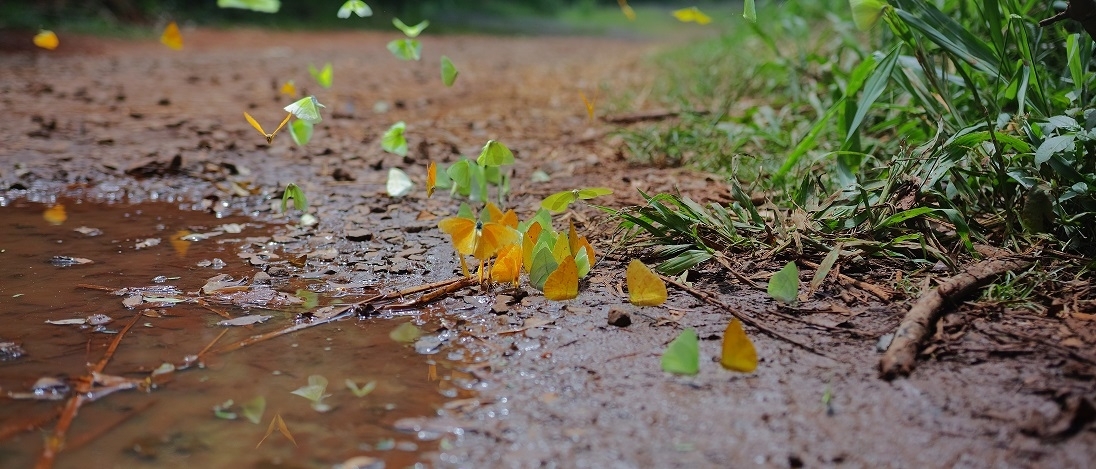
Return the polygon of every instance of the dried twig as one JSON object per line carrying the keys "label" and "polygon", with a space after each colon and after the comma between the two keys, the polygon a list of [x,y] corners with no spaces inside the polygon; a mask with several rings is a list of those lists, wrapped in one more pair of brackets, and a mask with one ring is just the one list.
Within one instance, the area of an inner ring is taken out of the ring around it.
{"label": "dried twig", "polygon": [[744,324],[754,328],[769,336],[799,347],[810,352],[823,357],[832,359],[833,358],[810,345],[801,342],[774,330],[758,322],[752,318],[739,313],[735,309],[719,300],[713,293],[699,290],[679,282],[675,279],[664,276],[660,276],[668,283],[682,290],[687,292],[700,299],[725,310],[740,320]]}
{"label": "dried twig", "polygon": [[999,275],[1012,271],[1028,268],[1034,261],[1023,257],[1009,257],[986,260],[970,266],[938,287],[923,294],[909,310],[900,324],[889,347],[880,361],[880,371],[883,378],[888,380],[900,376],[908,376],[916,364],[916,357],[922,343],[930,334],[933,323],[940,316],[945,305],[955,301]]}
{"label": "dried twig", "polygon": [[[837,274],[838,279],[844,283],[850,284],[854,286],[870,293],[886,303],[892,301],[894,293],[876,285],[860,280],[851,277],[839,272]],[[800,259],[799,261],[806,266],[816,270],[820,268],[819,264],[809,261]]]}
{"label": "dried twig", "polygon": [[615,116],[606,116],[601,119],[605,122],[615,124],[629,124],[650,121],[657,121],[677,117],[684,114],[706,115],[711,113],[708,111],[701,110],[678,112],[680,111],[672,111],[661,110],[657,111],[651,111],[639,113]]}
{"label": "dried twig", "polygon": [[766,287],[763,287],[741,273],[732,267],[729,261],[723,253],[717,252],[714,257],[718,263],[719,263],[739,281],[746,284],[752,288],[759,290],[764,291]]}
{"label": "dried twig", "polygon": [[77,414],[79,409],[87,399],[94,385],[94,375],[102,372],[116,351],[121,341],[132,327],[142,316],[138,312],[113,340],[102,357],[87,375],[78,379],[73,394],[67,402],[53,433],[46,440],[41,454],[36,464],[35,469],[47,469],[52,467],[57,456],[64,446],[66,434]]}

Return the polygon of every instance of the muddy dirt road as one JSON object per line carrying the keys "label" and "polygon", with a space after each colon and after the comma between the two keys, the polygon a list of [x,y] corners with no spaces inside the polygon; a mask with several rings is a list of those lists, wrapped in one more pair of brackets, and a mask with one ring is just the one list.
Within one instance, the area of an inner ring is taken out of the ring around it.
{"label": "muddy dirt road", "polygon": [[[589,122],[578,92],[633,87],[635,100],[617,105],[625,113],[655,106],[644,99],[652,70],[644,59],[663,42],[572,37],[535,38],[458,36],[425,37],[422,62],[398,62],[384,47],[393,35],[374,33],[279,33],[243,31],[185,31],[186,49],[176,53],[157,43],[69,37],[56,52],[29,50],[0,53],[0,105],[5,111],[0,133],[0,201],[54,202],[58,195],[119,204],[166,201],[192,208],[277,220],[270,203],[290,181],[304,188],[319,224],[303,230],[298,252],[327,265],[313,270],[329,277],[364,271],[386,289],[452,278],[459,271],[446,236],[436,229],[437,219],[454,213],[459,203],[443,194],[427,199],[421,185],[430,161],[445,163],[476,153],[489,138],[505,142],[517,155],[512,206],[525,218],[552,191],[605,185],[617,191],[603,202],[611,207],[639,203],[637,191],[681,190],[699,200],[726,200],[726,187],[705,174],[628,165],[605,124]],[[1063,352],[999,332],[1021,330],[1059,338],[1059,320],[964,307],[955,326],[910,378],[887,382],[877,377],[877,339],[893,330],[905,310],[905,299],[884,304],[865,292],[830,283],[798,308],[779,308],[767,296],[710,268],[690,278],[699,289],[717,292],[723,302],[822,352],[823,356],[748,329],[762,361],[754,374],[738,374],[721,369],[717,356],[729,313],[673,288],[665,306],[635,309],[620,292],[627,252],[618,249],[595,267],[576,300],[554,304],[536,293],[498,303],[495,292],[465,291],[443,300],[423,314],[457,333],[440,346],[464,361],[473,395],[425,413],[438,416],[421,423],[451,434],[447,443],[420,456],[437,467],[1085,467],[1092,464],[1096,439],[1084,406],[1096,393],[1092,367]],[[300,149],[284,134],[270,145],[241,118],[245,110],[266,126],[280,120],[288,100],[278,88],[288,78],[328,106],[310,145]],[[700,334],[701,372],[693,378],[662,373],[658,360],[667,343],[687,326]],[[582,206],[572,216],[601,253],[612,251],[613,225],[597,210]],[[381,151],[380,135],[396,121],[406,121],[410,153],[402,158]],[[420,186],[398,201],[385,194],[385,177],[392,166],[405,170]],[[356,454],[348,449],[303,460],[284,459],[295,467],[329,466]],[[334,65],[334,87],[323,90],[308,77],[307,66],[327,62]],[[461,69],[456,85],[446,89],[438,79],[437,62],[444,53]],[[612,308],[625,309],[633,320],[627,328],[608,325],[606,318]],[[752,276],[776,270],[756,261],[742,267]],[[891,288],[895,280],[880,272],[863,278]],[[527,182],[536,168],[552,176],[548,183]],[[236,461],[251,464],[257,455],[243,452]]]}

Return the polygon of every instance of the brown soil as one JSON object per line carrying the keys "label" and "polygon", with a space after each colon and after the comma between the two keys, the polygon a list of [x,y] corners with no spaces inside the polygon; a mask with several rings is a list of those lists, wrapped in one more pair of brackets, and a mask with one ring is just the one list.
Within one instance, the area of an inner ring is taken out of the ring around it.
{"label": "brown soil", "polygon": [[[303,187],[319,220],[306,249],[338,248],[333,269],[368,269],[388,286],[399,287],[450,278],[458,271],[450,245],[434,226],[459,204],[442,194],[427,199],[421,190],[397,201],[384,194],[387,169],[400,166],[421,183],[428,161],[447,162],[476,153],[488,138],[503,141],[518,155],[512,204],[525,217],[546,194],[575,187],[610,186],[617,190],[604,204],[622,206],[639,202],[637,191],[679,190],[699,200],[725,200],[725,187],[707,174],[629,165],[604,125],[588,123],[580,96],[605,83],[614,89],[634,87],[638,97],[653,71],[645,60],[659,42],[572,37],[537,38],[457,36],[425,38],[422,62],[399,63],[384,48],[391,35],[375,33],[279,33],[243,31],[185,31],[186,49],[176,53],[156,43],[68,37],[59,51],[17,51],[0,56],[0,99],[5,111],[0,133],[0,200],[52,201],[58,194],[108,202],[174,201],[192,207],[270,217],[270,202],[289,181]],[[625,257],[616,253],[595,267],[577,300],[560,305],[533,294],[494,315],[492,293],[468,292],[442,301],[437,311],[454,326],[479,337],[446,344],[479,360],[470,367],[479,397],[439,411],[439,420],[463,428],[460,436],[431,456],[437,466],[494,467],[810,467],[1087,467],[1096,453],[1090,402],[1096,394],[1089,352],[1096,343],[1091,314],[1057,319],[999,305],[967,305],[950,315],[911,377],[888,382],[877,375],[877,338],[893,331],[908,306],[906,299],[883,305],[862,291],[827,282],[819,293],[796,308],[782,307],[712,267],[689,279],[745,314],[824,352],[823,357],[749,329],[762,361],[755,374],[735,374],[719,367],[720,336],[731,315],[676,289],[665,306],[633,309],[620,294]],[[279,121],[287,98],[278,95],[278,84],[292,78],[328,106],[309,147],[297,148],[286,133],[269,145],[241,117],[246,110],[268,127]],[[696,328],[701,338],[701,372],[695,377],[670,376],[659,369],[659,357],[666,344],[685,327]],[[612,249],[612,227],[602,214],[586,206],[573,216],[604,253]],[[406,121],[411,153],[404,159],[381,151],[380,134],[399,120]],[[322,90],[306,74],[308,64],[334,63],[334,88]],[[441,86],[436,64],[443,53],[462,71],[454,88]],[[612,307],[627,308],[634,323],[622,328],[606,324]],[[857,266],[844,266],[844,272],[892,288],[893,276],[857,274]],[[549,183],[525,184],[534,168],[551,174]],[[344,234],[363,229],[375,233],[369,241],[350,241]],[[756,263],[742,268],[749,276],[773,271]],[[545,326],[506,334],[524,324]],[[355,181],[335,181],[337,169]],[[391,109],[376,112],[381,100]]]}

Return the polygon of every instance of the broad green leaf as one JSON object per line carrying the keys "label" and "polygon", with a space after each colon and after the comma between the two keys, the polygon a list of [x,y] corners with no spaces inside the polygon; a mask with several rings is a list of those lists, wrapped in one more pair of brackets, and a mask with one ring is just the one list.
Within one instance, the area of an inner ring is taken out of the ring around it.
{"label": "broad green leaf", "polygon": [[743,15],[742,15],[744,19],[751,23],[756,23],[757,21],[756,5],[754,0],[745,0],[744,4]]}
{"label": "broad green leaf", "polygon": [[327,107],[319,103],[315,96],[307,96],[285,107],[284,110],[294,115],[299,119],[307,121],[313,124],[316,124],[322,121],[319,109]]}
{"label": "broad green leaf", "polygon": [[775,299],[787,303],[791,303],[797,300],[798,293],[799,281],[797,265],[792,261],[779,271],[772,276],[769,281],[767,291],[770,296]]}
{"label": "broad green leaf", "polygon": [[867,114],[884,91],[900,54],[901,47],[896,45],[883,60],[879,62],[874,70],[867,80],[862,94],[857,104],[856,113],[848,127],[845,139],[846,143],[852,139],[854,133],[858,131],[860,126]]}
{"label": "broad green leaf", "polygon": [[393,25],[403,32],[408,38],[415,38],[429,25],[429,21],[425,20],[413,26],[408,26],[398,18],[393,18]]}
{"label": "broad green leaf", "polygon": [[410,322],[406,322],[399,325],[398,327],[391,331],[389,335],[392,340],[403,343],[411,343],[418,339],[422,334],[420,329]]}
{"label": "broad green leaf", "polygon": [[1048,161],[1056,153],[1074,151],[1076,134],[1067,134],[1050,137],[1044,140],[1035,153],[1034,162],[1037,166]]}
{"label": "broad green leaf", "polygon": [[489,140],[482,149],[481,153],[477,159],[477,163],[484,166],[498,166],[514,164],[515,160],[513,153],[504,145],[494,140]]}
{"label": "broad green leaf", "polygon": [[388,178],[386,184],[386,192],[392,197],[401,197],[410,193],[414,187],[414,184],[406,173],[398,168],[392,167],[389,171]]}
{"label": "broad green leaf", "polygon": [[302,211],[306,211],[308,207],[307,199],[302,189],[294,183],[289,183],[283,193],[282,204],[282,212],[287,211],[288,205],[288,201],[292,199],[295,208]]}
{"label": "broad green leaf", "polygon": [[405,122],[399,121],[391,126],[382,137],[381,144],[384,151],[402,156],[407,156],[408,148],[404,133],[406,126]]}
{"label": "broad green leaf", "polygon": [[450,87],[453,85],[459,73],[452,62],[448,57],[443,55],[441,58],[441,64],[440,68],[442,81],[445,86]]}
{"label": "broad green leaf", "polygon": [[314,125],[308,121],[302,120],[295,120],[289,125],[290,133],[293,140],[298,146],[304,146],[309,143],[314,131]]}
{"label": "broad green leaf", "polygon": [[262,417],[265,411],[266,405],[265,397],[260,395],[242,405],[241,412],[243,416],[254,424],[258,424],[262,421]]}
{"label": "broad green leaf", "polygon": [[396,57],[404,61],[415,60],[420,60],[422,47],[420,42],[414,39],[404,38],[391,41],[387,45],[388,50]]}
{"label": "broad green leaf", "polygon": [[699,349],[698,336],[696,332],[693,328],[687,328],[676,338],[669,344],[663,354],[661,361],[661,367],[663,371],[677,374],[694,375],[699,372]]}
{"label": "broad green leaf", "polygon": [[330,88],[332,86],[333,74],[333,68],[331,63],[326,63],[322,69],[318,69],[310,64],[309,67],[309,71],[311,75],[317,82],[320,86],[326,89]]}
{"label": "broad green leaf", "polygon": [[362,0],[347,0],[340,8],[337,13],[337,17],[344,19],[349,18],[352,13],[360,17],[367,17],[372,16],[373,13],[370,7]]}
{"label": "broad green leaf", "polygon": [[365,396],[371,393],[377,386],[377,382],[374,380],[367,382],[366,384],[359,388],[355,382],[350,379],[346,379],[345,382],[346,385],[356,397],[360,398]]}
{"label": "broad green leaf", "polygon": [[277,13],[280,8],[280,0],[218,0],[217,4],[219,8],[233,8],[246,9],[258,12],[271,13]]}

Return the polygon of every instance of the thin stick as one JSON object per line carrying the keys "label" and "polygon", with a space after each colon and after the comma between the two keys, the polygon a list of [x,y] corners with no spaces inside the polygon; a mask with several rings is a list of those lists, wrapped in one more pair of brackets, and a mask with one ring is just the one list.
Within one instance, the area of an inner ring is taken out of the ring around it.
{"label": "thin stick", "polygon": [[881,376],[888,380],[901,376],[909,376],[916,364],[916,359],[922,343],[930,336],[933,323],[942,315],[944,306],[955,301],[988,282],[997,276],[1011,271],[1024,269],[1032,265],[1033,261],[1023,257],[1010,257],[986,260],[970,266],[939,286],[924,293],[909,310],[901,322],[888,349],[880,360],[879,364]]}
{"label": "thin stick", "polygon": [[86,397],[94,385],[93,374],[101,373],[117,349],[121,341],[132,327],[142,316],[138,312],[113,340],[104,355],[88,375],[82,377],[78,380],[74,390],[74,394],[68,400],[53,433],[47,438],[40,456],[36,464],[35,469],[47,469],[52,468],[57,455],[64,447],[66,434],[77,414],[79,409],[87,399]]}
{"label": "thin stick", "polygon": [[679,282],[675,279],[660,275],[664,281],[682,290],[687,292],[700,299],[727,311],[743,323],[756,329],[772,337],[786,342],[801,348],[817,355],[827,358],[833,358],[813,347],[803,343],[776,331],[761,324],[753,319],[738,312],[729,305],[717,299],[714,294],[693,288]]}
{"label": "thin stick", "polygon": [[719,263],[739,281],[746,284],[752,288],[764,291],[765,289],[751,279],[745,276],[732,267],[728,259],[721,253],[716,253],[715,259]]}
{"label": "thin stick", "polygon": [[[860,280],[854,278],[839,272],[837,272],[838,279],[845,283],[849,284],[866,291],[877,297],[884,302],[890,302],[893,297],[893,293],[873,284]],[[821,266],[810,261],[800,259],[799,262],[813,269],[817,270]]]}
{"label": "thin stick", "polygon": [[197,360],[200,361],[203,356],[212,348],[214,344],[218,342],[218,341],[230,330],[226,328],[214,339],[201,350],[197,355]]}

